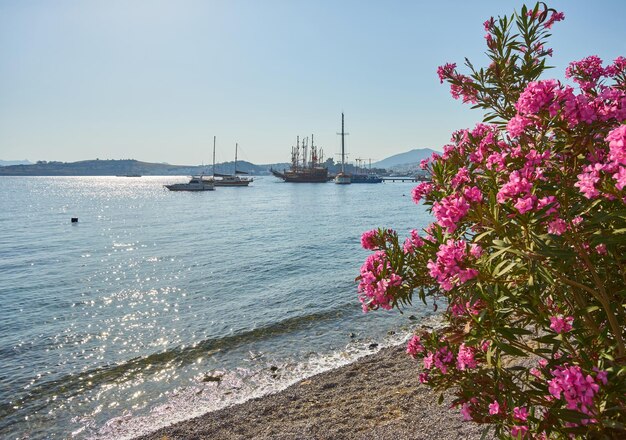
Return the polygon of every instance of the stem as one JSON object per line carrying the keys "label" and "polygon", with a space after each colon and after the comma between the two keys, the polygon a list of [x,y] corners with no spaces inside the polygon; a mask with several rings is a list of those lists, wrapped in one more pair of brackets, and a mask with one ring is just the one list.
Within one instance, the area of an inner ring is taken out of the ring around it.
{"label": "stem", "polygon": [[620,357],[624,356],[625,350],[624,344],[620,330],[620,327],[610,307],[610,303],[606,300],[602,294],[582,284],[572,280],[570,280],[562,276],[558,276],[565,284],[582,289],[588,292],[600,302],[607,316],[611,328],[615,336],[618,347],[618,353]]}

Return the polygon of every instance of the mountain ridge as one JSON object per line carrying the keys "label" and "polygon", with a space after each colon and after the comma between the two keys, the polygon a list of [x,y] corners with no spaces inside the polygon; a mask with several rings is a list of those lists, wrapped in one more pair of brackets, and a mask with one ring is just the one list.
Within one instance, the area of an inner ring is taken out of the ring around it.
{"label": "mountain ridge", "polygon": [[407,167],[419,164],[421,160],[429,158],[434,153],[439,153],[438,151],[428,148],[417,148],[406,152],[393,155],[382,160],[372,164],[372,166],[379,168],[391,169],[397,167]]}

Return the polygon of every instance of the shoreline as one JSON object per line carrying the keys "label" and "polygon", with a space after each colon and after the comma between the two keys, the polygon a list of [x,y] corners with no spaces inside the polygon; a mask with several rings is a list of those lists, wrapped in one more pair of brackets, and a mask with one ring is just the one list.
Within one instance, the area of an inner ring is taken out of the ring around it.
{"label": "shoreline", "polygon": [[446,398],[442,404],[438,404],[438,394],[418,382],[417,377],[421,369],[417,361],[405,354],[405,344],[381,349],[376,353],[359,358],[354,362],[301,380],[281,391],[253,399],[168,426],[135,438],[138,440],[166,440],[200,438],[227,439],[373,439],[480,439],[484,426],[469,422],[464,422],[458,409],[449,409],[451,398]]}

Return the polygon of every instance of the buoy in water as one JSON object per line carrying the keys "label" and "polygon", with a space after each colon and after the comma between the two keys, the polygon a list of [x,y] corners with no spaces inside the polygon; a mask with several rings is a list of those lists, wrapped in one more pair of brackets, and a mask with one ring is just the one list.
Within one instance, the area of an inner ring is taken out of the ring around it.
{"label": "buoy in water", "polygon": [[78,223],[78,218],[76,217],[72,217],[71,219],[71,223]]}

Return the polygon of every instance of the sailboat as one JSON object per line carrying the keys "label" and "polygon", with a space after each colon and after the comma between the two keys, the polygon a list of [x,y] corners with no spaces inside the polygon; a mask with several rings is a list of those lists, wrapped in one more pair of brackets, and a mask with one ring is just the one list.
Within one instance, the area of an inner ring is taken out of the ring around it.
{"label": "sailboat", "polygon": [[341,167],[341,172],[336,175],[335,180],[335,184],[351,184],[351,175],[345,172],[345,144],[344,140],[345,136],[344,127],[344,115],[342,112],[342,121],[341,142],[341,154],[342,158]]}
{"label": "sailboat", "polygon": [[215,173],[215,142],[216,138],[214,135],[213,158],[213,174],[211,180],[215,186],[224,187],[230,186],[233,187],[237,187],[248,186],[253,180],[253,178],[244,178],[240,177],[240,175],[249,173],[237,170],[237,160],[238,144],[236,143],[235,155],[234,170],[234,174],[223,174]]}

